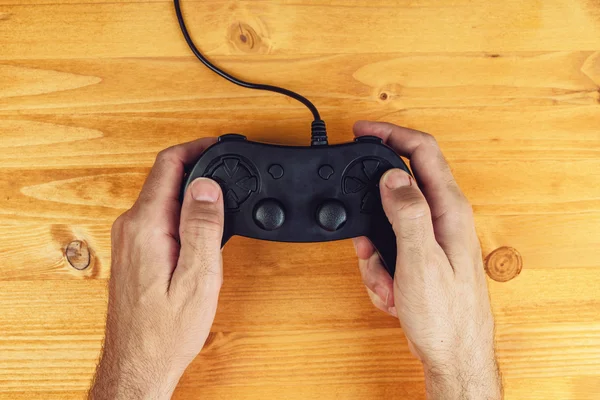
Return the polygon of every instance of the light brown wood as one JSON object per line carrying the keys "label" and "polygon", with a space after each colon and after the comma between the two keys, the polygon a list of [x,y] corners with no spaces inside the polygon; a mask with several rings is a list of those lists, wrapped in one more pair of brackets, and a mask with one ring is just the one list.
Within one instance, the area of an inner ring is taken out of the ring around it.
{"label": "light brown wood", "polygon": [[[434,133],[473,206],[484,256],[503,246],[515,248],[522,257],[522,272],[507,282],[488,281],[497,327],[497,348],[508,399],[596,399],[600,386],[600,4],[586,0],[507,1],[459,0],[393,1],[389,0],[247,1],[181,1],[195,40],[215,62],[244,78],[283,85],[314,99],[328,123],[331,142],[350,141],[352,123],[358,119],[384,120]],[[113,220],[133,203],[157,152],[175,143],[230,132],[241,132],[253,139],[294,145],[308,143],[309,113],[295,102],[276,95],[239,89],[210,73],[191,56],[181,36],[170,1],[46,0],[0,0],[0,399],[82,399],[89,384],[101,345],[110,262],[110,227]],[[362,287],[351,243],[281,244],[234,238],[225,248],[225,281],[211,340],[183,377],[174,398],[241,399],[415,399],[424,397],[422,368],[410,354],[398,323],[372,308]],[[89,257],[89,268],[73,269],[66,256],[79,265]],[[79,241],[89,253],[78,256]]]}

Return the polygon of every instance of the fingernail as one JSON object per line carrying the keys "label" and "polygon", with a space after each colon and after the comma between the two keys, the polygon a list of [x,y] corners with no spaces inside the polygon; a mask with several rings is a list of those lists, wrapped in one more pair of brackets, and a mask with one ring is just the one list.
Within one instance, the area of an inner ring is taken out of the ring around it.
{"label": "fingernail", "polygon": [[208,202],[212,203],[216,202],[219,197],[220,191],[218,184],[214,181],[208,178],[196,178],[192,183],[190,188],[191,194],[194,200]]}
{"label": "fingernail", "polygon": [[395,306],[388,308],[388,312],[393,316],[397,318],[398,318],[398,316],[397,311]]}
{"label": "fingernail", "polygon": [[405,172],[399,169],[395,168],[396,169],[391,169],[386,172],[382,177],[382,181],[388,189],[394,190],[404,186],[412,186],[412,178]]}
{"label": "fingernail", "polygon": [[388,304],[389,299],[390,295],[389,291],[386,287],[385,289],[380,286],[377,288],[377,292],[376,294],[377,296],[384,305],[387,306]]}

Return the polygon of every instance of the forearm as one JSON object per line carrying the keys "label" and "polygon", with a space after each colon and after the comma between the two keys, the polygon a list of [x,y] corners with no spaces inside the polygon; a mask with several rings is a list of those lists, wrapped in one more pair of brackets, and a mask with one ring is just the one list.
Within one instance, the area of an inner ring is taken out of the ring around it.
{"label": "forearm", "polygon": [[434,367],[429,367],[425,366],[425,379],[427,398],[429,400],[499,400],[503,398],[501,377],[494,357],[483,362],[473,362],[469,363],[461,362],[455,362],[454,365],[446,365]]}

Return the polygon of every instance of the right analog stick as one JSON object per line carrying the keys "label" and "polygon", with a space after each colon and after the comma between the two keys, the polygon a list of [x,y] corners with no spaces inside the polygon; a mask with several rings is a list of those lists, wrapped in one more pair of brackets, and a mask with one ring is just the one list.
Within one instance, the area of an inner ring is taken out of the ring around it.
{"label": "right analog stick", "polygon": [[342,228],[347,219],[347,213],[343,204],[337,200],[327,200],[320,205],[317,210],[316,217],[318,225],[325,230],[332,232],[336,231]]}

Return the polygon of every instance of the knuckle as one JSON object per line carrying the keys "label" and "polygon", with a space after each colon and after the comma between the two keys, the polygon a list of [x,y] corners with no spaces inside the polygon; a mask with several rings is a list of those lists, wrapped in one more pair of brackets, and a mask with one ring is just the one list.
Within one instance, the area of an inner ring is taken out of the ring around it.
{"label": "knuckle", "polygon": [[182,268],[186,271],[187,277],[183,280],[188,289],[201,290],[220,289],[223,281],[222,270],[222,259],[221,252],[203,241],[196,241],[186,238],[184,245],[186,248],[186,255],[184,261],[178,268]]}
{"label": "knuckle", "polygon": [[[426,224],[431,223],[431,216],[429,206],[425,200],[415,195],[411,198],[405,199],[399,204],[395,210],[395,214],[392,220],[392,227],[396,235],[396,241],[408,241],[416,243],[421,243],[425,240]],[[421,249],[412,249],[416,253]]]}
{"label": "knuckle", "polygon": [[401,220],[407,220],[418,219],[423,218],[428,216],[430,211],[428,206],[425,200],[416,196],[406,199],[399,203],[395,211],[396,216]]}
{"label": "knuckle", "polygon": [[167,161],[172,160],[174,156],[175,150],[174,146],[161,150],[157,155],[156,160],[158,162],[163,162]]}
{"label": "knuckle", "polygon": [[182,235],[200,236],[206,234],[220,234],[222,227],[222,217],[218,212],[214,211],[206,212],[194,215],[188,217],[183,226]]}
{"label": "knuckle", "polygon": [[430,147],[433,147],[438,148],[439,146],[437,141],[435,137],[432,135],[428,133],[423,132],[422,135],[422,142],[426,145]]}
{"label": "knuckle", "polygon": [[123,213],[118,217],[114,221],[111,228],[111,235],[113,236],[121,234],[125,230],[130,227],[132,218],[131,215],[131,210],[127,210],[127,211]]}
{"label": "knuckle", "polygon": [[136,222],[135,218],[130,211],[127,211],[118,218],[119,222],[118,223],[119,231],[122,233],[128,234],[132,233],[136,231]]}
{"label": "knuckle", "polygon": [[155,174],[159,174],[163,172],[166,168],[172,168],[178,164],[177,149],[173,146],[159,152],[156,157],[155,163],[153,167],[153,171]]}

